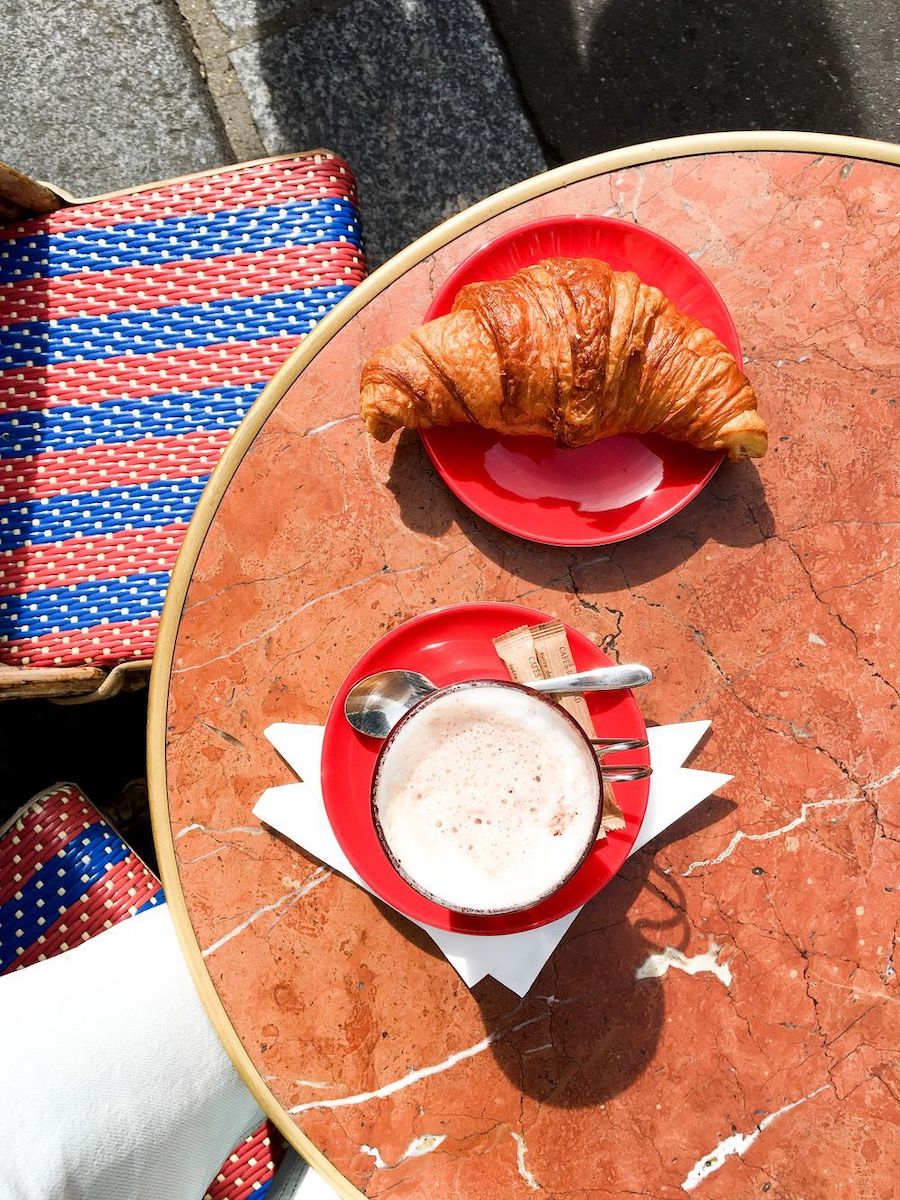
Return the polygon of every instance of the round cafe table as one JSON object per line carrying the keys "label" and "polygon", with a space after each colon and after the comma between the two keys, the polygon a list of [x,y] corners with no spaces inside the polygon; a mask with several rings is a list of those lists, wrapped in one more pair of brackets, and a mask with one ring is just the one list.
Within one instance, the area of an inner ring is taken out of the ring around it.
{"label": "round cafe table", "polygon": [[[888,1198],[896,1182],[898,989],[894,951],[900,881],[898,392],[900,151],[853,139],[767,133],[699,136],[613,152],[528,180],[450,220],[387,263],[325,319],[283,367],[234,437],[200,504],[168,592],[152,679],[149,757],[155,830],[167,897],[193,974],[219,1035],[263,1107],[341,1196],[443,1199],[663,1197]],[[489,978],[470,991],[419,930],[257,823],[250,810],[264,788],[294,779],[262,733],[271,721],[320,722],[352,662],[384,631],[433,606],[473,599],[516,601],[562,618],[622,658],[652,664],[657,680],[638,697],[649,723],[711,718],[712,732],[693,765],[732,773],[735,781],[627,862],[619,877],[584,909],[523,1001]],[[693,256],[713,279],[734,317],[772,442],[764,460],[722,468],[696,501],[651,533],[616,546],[577,551],[533,545],[490,527],[452,498],[412,434],[386,446],[370,441],[356,415],[362,361],[419,322],[435,290],[461,260],[498,231],[558,213],[612,214],[662,233]]]}

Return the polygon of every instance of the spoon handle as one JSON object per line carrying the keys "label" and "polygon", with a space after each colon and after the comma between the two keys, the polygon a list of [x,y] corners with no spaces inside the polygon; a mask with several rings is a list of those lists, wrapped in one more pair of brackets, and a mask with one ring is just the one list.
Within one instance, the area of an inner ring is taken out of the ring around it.
{"label": "spoon handle", "polygon": [[614,666],[598,668],[574,674],[529,682],[527,686],[533,690],[540,692],[561,693],[575,693],[639,687],[650,682],[653,678],[651,670],[642,664],[623,664]]}

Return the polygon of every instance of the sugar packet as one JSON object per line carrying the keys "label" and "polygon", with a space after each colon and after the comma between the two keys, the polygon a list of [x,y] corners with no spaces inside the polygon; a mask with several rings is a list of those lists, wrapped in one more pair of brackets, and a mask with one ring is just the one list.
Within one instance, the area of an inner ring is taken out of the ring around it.
{"label": "sugar packet", "polygon": [[[577,669],[572,655],[564,625],[557,620],[534,626],[521,626],[495,638],[492,642],[512,681],[526,684],[532,681],[575,673]],[[602,732],[596,730],[584,697],[580,694],[558,695],[556,701],[570,713],[590,737],[602,736]],[[601,837],[608,831],[624,828],[625,822],[610,785],[604,781],[604,798]]]}

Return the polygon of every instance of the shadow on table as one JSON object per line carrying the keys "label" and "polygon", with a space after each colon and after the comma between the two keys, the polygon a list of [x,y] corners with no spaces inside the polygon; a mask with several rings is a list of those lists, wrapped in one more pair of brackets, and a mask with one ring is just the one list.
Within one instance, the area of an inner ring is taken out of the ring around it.
{"label": "shadow on table", "polygon": [[774,534],[774,521],[756,465],[751,462],[725,463],[698,497],[657,529],[617,546],[575,549],[543,546],[506,534],[475,515],[453,496],[438,476],[415,433],[405,430],[398,439],[387,486],[394,495],[404,524],[415,533],[440,537],[456,522],[468,538],[487,558],[536,587],[572,591],[572,573],[603,555],[616,562],[627,556],[627,583],[633,587],[676,569],[710,541],[733,546],[752,546],[763,542]]}
{"label": "shadow on table", "polygon": [[[665,1018],[663,986],[659,977],[636,978],[636,972],[651,956],[668,948],[686,951],[691,934],[680,883],[655,864],[653,850],[718,821],[735,806],[730,801],[714,796],[652,843],[652,848],[629,859],[613,882],[581,912],[524,1001],[521,1020],[546,1012],[546,1019],[501,1038],[492,1047],[494,1057],[514,1087],[543,1104],[580,1109],[603,1103],[626,1090],[639,1078],[652,1059]],[[508,1011],[509,993],[491,980],[475,989],[488,1029],[498,1028],[498,1009]],[[644,888],[655,892],[665,915],[629,921],[629,912]]]}
{"label": "shadow on table", "polygon": [[[679,880],[665,873],[653,859],[662,847],[716,823],[735,808],[733,801],[713,795],[650,843],[649,847],[630,858],[607,888],[582,910],[525,998],[517,1004],[513,992],[489,978],[472,989],[487,1031],[513,1030],[491,1045],[493,1055],[514,1088],[542,1102],[559,1107],[590,1107],[627,1090],[651,1061],[665,1017],[662,985],[658,978],[635,979],[636,971],[650,956],[666,947],[686,951],[691,935]],[[377,904],[381,915],[423,951],[441,960],[442,956],[426,933],[383,904]],[[644,888],[655,892],[666,912],[658,919],[629,920],[630,910]]]}
{"label": "shadow on table", "polygon": [[[715,795],[629,860],[609,886],[583,909],[525,1000],[522,1021],[545,1010],[548,1018],[534,1028],[527,1026],[497,1041],[491,1051],[512,1085],[542,1104],[579,1109],[600,1104],[629,1089],[651,1062],[666,1016],[661,978],[636,979],[636,971],[653,955],[667,948],[687,950],[691,934],[680,882],[663,871],[654,860],[654,851],[719,820],[734,808],[733,803]],[[490,980],[475,990],[489,1030],[498,1027],[497,1007],[508,1008],[509,994]],[[629,911],[645,888],[658,896],[665,915],[629,921]]]}

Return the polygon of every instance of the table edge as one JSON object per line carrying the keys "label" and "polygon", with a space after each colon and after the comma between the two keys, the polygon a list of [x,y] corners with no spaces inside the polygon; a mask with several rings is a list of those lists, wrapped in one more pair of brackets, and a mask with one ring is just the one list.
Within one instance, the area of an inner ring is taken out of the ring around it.
{"label": "table edge", "polygon": [[230,482],[269,415],[309,363],[362,308],[420,261],[486,220],[535,197],[594,176],[669,159],[720,153],[761,152],[803,153],[862,159],[900,167],[900,145],[850,136],[787,131],[740,131],[694,135],[646,142],[581,159],[521,181],[481,201],[435,227],[379,267],[338,304],[287,358],[239,425],[203,491],[176,560],[162,610],[149,687],[147,730],[148,786],[153,834],[166,898],[178,939],[203,1005],[231,1061],[258,1103],[289,1143],[345,1200],[365,1200],[364,1196],[300,1130],[266,1084],[238,1036],[208,972],[187,909],[177,865],[168,808],[165,751],[169,684],[178,629],[193,571],[218,506]]}

